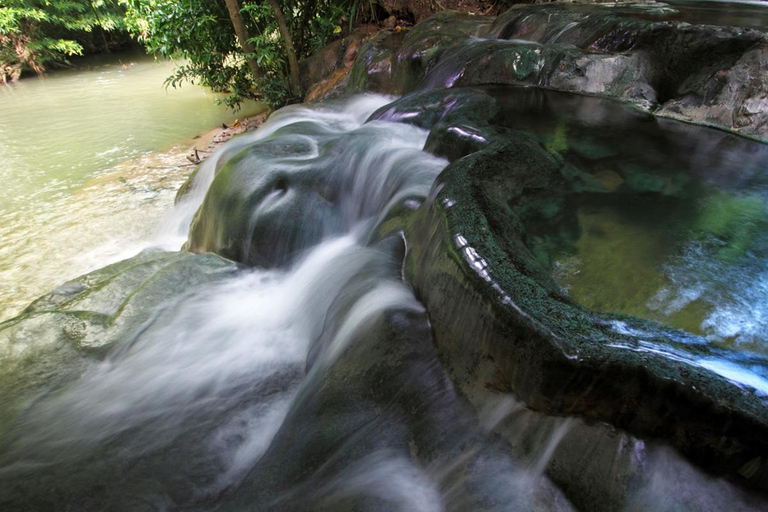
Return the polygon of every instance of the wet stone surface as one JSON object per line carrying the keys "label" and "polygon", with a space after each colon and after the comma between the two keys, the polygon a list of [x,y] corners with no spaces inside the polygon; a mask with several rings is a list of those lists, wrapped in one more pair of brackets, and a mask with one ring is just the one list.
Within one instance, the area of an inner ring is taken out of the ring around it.
{"label": "wet stone surface", "polygon": [[[486,98],[495,98],[496,108],[486,108],[488,123],[478,125],[475,108],[467,109],[476,133],[486,139],[480,148],[467,147],[468,156],[457,155],[438,179],[433,199],[421,207],[405,230],[409,248],[406,274],[429,311],[441,352],[450,362],[455,380],[468,391],[478,386],[480,361],[488,359],[493,369],[486,383],[512,391],[534,409],[559,414],[575,412],[613,424],[641,436],[662,437],[710,470],[735,474],[764,450],[761,439],[768,424],[765,358],[744,352],[733,352],[682,332],[631,317],[594,312],[578,304],[554,281],[537,253],[544,249],[533,227],[572,220],[571,197],[590,197],[594,201],[609,201],[611,196],[624,206],[649,194],[682,202],[678,217],[703,197],[701,188],[715,184],[720,193],[762,183],[765,157],[756,158],[752,178],[740,176],[730,183],[723,177],[736,176],[728,167],[728,135],[699,128],[681,132],[611,103],[577,112],[579,103],[600,103],[583,97],[562,108],[570,99],[541,91],[488,89]],[[439,152],[458,147],[455,139],[440,123],[462,124],[462,95],[468,105],[480,103],[480,90],[455,90],[427,95],[406,96],[379,114],[425,125],[436,117],[427,106],[455,105],[434,123],[432,147]],[[684,140],[706,142],[711,136],[715,148],[724,147],[725,156],[712,149],[709,164],[720,161],[720,166],[704,170],[695,164]],[[525,109],[539,113],[547,108],[567,112],[559,121],[547,116],[525,117]],[[765,154],[763,145],[733,138],[730,143],[747,145],[742,153]],[[631,148],[621,146],[623,128],[634,134]],[[634,162],[609,173],[610,163],[623,158]],[[754,485],[765,486],[765,473],[752,474]],[[621,283],[615,294],[634,284]],[[666,155],[663,167],[654,159]],[[594,138],[598,126],[604,140]],[[573,129],[573,142],[564,134]],[[659,209],[654,202],[645,207]]]}
{"label": "wet stone surface", "polygon": [[5,442],[9,441],[6,429],[31,399],[47,388],[63,385],[81,376],[93,363],[102,359],[120,342],[135,335],[145,322],[158,313],[161,307],[168,307],[201,285],[232,277],[238,265],[211,254],[203,255],[147,250],[134,257],[98,270],[66,283],[32,303],[21,316],[0,324],[0,357],[3,362],[2,383],[0,387],[0,405],[4,412],[0,425],[0,436]]}
{"label": "wet stone surface", "polygon": [[763,109],[768,88],[766,81],[768,37],[752,26],[692,25],[686,21],[685,7],[672,13],[639,6],[612,9],[598,6],[551,4],[517,7],[498,17],[489,25],[487,18],[444,13],[420,23],[398,44],[400,36],[381,34],[363,48],[353,71],[350,89],[402,94],[419,89],[482,85],[532,85],[557,90],[620,99],[661,116],[723,128],[763,140],[768,140],[768,109]]}

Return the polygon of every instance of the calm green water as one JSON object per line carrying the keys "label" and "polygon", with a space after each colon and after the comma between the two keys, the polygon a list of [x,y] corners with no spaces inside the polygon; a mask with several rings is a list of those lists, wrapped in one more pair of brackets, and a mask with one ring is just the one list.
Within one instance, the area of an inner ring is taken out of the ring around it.
{"label": "calm green water", "polygon": [[533,89],[499,89],[495,91],[502,110],[499,117],[506,126],[534,134],[558,160],[564,161],[563,176],[568,184],[550,187],[548,208],[532,206],[525,220],[528,226],[527,246],[575,301],[598,311],[625,313],[653,320],[708,338],[715,343],[768,354],[768,152],[768,145],[716,130],[649,116],[608,100]]}
{"label": "calm green water", "polygon": [[136,52],[86,62],[81,70],[54,73],[43,79],[30,78],[0,89],[0,223],[0,321],[18,313],[30,300],[67,279],[135,252],[148,243],[158,219],[172,204],[174,192],[193,168],[183,157],[183,151],[193,143],[192,138],[236,117],[256,113],[264,107],[250,103],[238,115],[214,102],[215,96],[198,86],[186,85],[179,89],[164,89],[163,82],[175,65],[170,62],[158,62]]}

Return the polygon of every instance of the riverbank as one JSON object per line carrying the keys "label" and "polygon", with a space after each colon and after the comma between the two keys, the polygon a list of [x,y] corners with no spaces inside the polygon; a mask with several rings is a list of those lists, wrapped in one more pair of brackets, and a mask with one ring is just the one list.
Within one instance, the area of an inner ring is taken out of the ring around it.
{"label": "riverbank", "polygon": [[195,165],[199,164],[209,156],[219,147],[236,136],[247,132],[255,130],[261,126],[267,118],[272,110],[243,118],[242,120],[236,119],[230,124],[225,123],[221,126],[213,129],[201,135],[194,137],[194,142],[186,153],[186,160]]}

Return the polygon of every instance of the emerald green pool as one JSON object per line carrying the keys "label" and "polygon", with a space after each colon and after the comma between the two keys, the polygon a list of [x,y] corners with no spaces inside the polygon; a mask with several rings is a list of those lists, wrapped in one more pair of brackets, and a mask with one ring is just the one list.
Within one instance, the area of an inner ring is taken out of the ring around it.
{"label": "emerald green pool", "polygon": [[528,248],[576,302],[599,311],[625,313],[653,320],[706,337],[715,343],[768,353],[768,206],[768,145],[718,130],[657,118],[613,101],[533,89],[500,90],[498,98],[502,103],[501,121],[506,127],[535,134],[555,158],[565,161],[564,174],[569,183],[563,191],[552,191],[554,203],[528,219]]}

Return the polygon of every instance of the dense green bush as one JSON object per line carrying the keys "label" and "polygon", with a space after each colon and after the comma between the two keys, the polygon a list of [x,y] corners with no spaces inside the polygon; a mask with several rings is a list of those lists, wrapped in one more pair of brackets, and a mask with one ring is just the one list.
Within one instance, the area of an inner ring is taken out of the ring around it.
{"label": "dense green bush", "polygon": [[[127,6],[129,28],[150,51],[167,58],[181,58],[183,62],[166,82],[175,88],[185,81],[197,82],[219,92],[228,93],[224,103],[236,108],[244,99],[260,99],[274,105],[284,104],[297,94],[290,89],[290,73],[285,39],[281,35],[273,9],[268,1],[242,0],[240,12],[250,37],[251,53],[246,53],[238,40],[224,0],[124,0]],[[334,34],[342,31],[342,24],[354,3],[348,0],[282,0],[279,5],[288,26],[297,58],[301,59],[324,45]],[[254,60],[261,76],[254,76],[254,62],[249,63],[248,59]]]}
{"label": "dense green bush", "polygon": [[[81,54],[85,51],[102,51],[109,48],[107,33],[125,31],[125,12],[118,0],[3,0],[0,4],[0,82],[18,77],[26,68],[40,74],[53,62],[66,63],[68,57]],[[100,37],[94,37],[97,31]]]}

